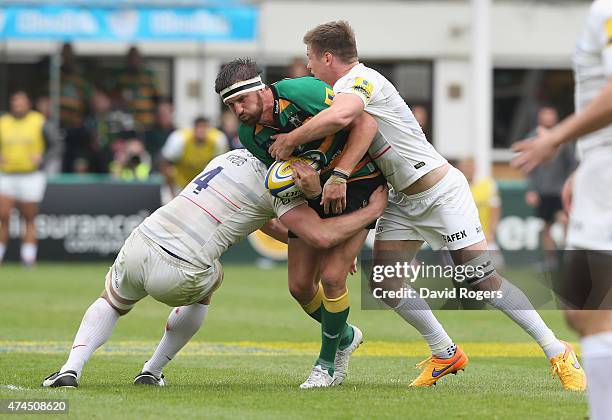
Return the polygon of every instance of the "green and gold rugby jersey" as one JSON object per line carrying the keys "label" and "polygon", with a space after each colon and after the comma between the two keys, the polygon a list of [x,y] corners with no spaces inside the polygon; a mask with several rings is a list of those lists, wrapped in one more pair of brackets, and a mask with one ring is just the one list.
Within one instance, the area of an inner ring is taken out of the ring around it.
{"label": "green and gold rugby jersey", "polygon": [[[270,85],[274,98],[273,114],[276,127],[271,127],[258,124],[254,127],[241,124],[238,132],[241,143],[256,157],[268,167],[275,161],[268,152],[268,148],[272,143],[271,135],[289,132],[300,126],[310,118],[330,106],[334,97],[332,88],[321,80],[311,77],[303,77],[292,79],[285,79]],[[309,150],[320,150],[326,158],[320,175],[328,173],[334,168],[339,160],[348,136],[348,132],[344,130],[324,138],[307,143],[296,148],[293,154],[297,156]],[[367,153],[355,167],[348,181],[373,177],[380,172]]]}

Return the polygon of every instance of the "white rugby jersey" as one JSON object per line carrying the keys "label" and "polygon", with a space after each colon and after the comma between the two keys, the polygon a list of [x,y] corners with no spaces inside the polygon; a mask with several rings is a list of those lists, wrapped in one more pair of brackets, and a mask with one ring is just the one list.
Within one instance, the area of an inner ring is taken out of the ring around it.
{"label": "white rugby jersey", "polygon": [[[378,133],[369,149],[370,156],[374,159],[386,178],[392,183],[392,174],[399,169],[398,162],[390,157],[399,155],[411,164],[402,166],[402,170],[412,172],[403,178],[408,180],[408,185],[413,183],[428,172],[445,164],[446,161],[427,140],[422,130],[408,106],[402,98],[396,88],[383,76],[375,70],[367,67],[360,63],[354,67],[333,85],[334,94],[345,93],[357,94],[363,101],[366,111],[374,117],[378,124]],[[388,153],[391,148],[397,153]]]}
{"label": "white rugby jersey", "polygon": [[213,159],[206,167],[177,197],[145,219],[140,226],[142,233],[164,248],[197,266],[211,266],[228,248],[265,224],[269,219],[281,216],[293,208],[306,202],[301,197],[291,200],[281,200],[273,197],[264,187],[266,166],[244,149],[238,149],[221,155]]}
{"label": "white rugby jersey", "polygon": [[[591,5],[587,19],[586,25],[578,41],[574,56],[575,98],[576,112],[583,110],[601,91],[607,83],[612,74],[612,0],[597,0]],[[580,138],[577,143],[577,149],[579,156],[583,156],[586,151],[602,145],[612,145],[612,124],[602,129],[591,133]]]}

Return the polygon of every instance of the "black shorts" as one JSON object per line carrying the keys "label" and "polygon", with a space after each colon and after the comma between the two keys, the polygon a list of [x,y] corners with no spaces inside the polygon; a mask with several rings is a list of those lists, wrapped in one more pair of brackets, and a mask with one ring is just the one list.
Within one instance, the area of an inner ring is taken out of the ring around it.
{"label": "black shorts", "polygon": [[[379,172],[378,176],[347,182],[347,201],[345,211],[341,214],[347,214],[355,211],[368,205],[370,195],[381,185],[386,185],[386,180]],[[323,219],[339,216],[338,214],[325,214],[323,206],[318,199],[309,201],[309,206],[315,210],[319,216]],[[331,175],[331,170],[330,173],[326,174],[321,177],[321,183],[324,184]],[[299,237],[289,230],[289,238],[296,238]],[[365,228],[368,229],[374,229],[376,223],[374,222]]]}
{"label": "black shorts", "polygon": [[537,208],[537,216],[543,220],[548,223],[552,223],[555,221],[555,217],[558,212],[562,210],[562,206],[561,197],[557,195],[541,195],[540,200],[540,204]]}

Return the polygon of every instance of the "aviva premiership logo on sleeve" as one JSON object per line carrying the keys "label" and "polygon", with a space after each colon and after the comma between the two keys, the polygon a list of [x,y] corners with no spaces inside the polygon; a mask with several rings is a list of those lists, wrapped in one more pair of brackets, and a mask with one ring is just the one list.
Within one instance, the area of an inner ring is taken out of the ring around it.
{"label": "aviva premiership logo on sleeve", "polygon": [[355,83],[352,89],[363,96],[366,100],[370,100],[372,94],[373,88],[371,83],[363,78],[359,77],[355,78]]}
{"label": "aviva premiership logo on sleeve", "polygon": [[324,102],[329,106],[331,106],[332,103],[334,98],[334,91],[326,87],[325,90],[326,97]]}

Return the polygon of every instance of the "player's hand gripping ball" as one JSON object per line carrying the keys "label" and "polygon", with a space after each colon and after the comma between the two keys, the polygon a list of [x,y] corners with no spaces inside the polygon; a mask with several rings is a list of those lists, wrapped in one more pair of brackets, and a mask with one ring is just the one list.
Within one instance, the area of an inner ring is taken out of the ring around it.
{"label": "player's hand gripping ball", "polygon": [[284,199],[293,198],[303,194],[295,184],[293,178],[293,170],[291,166],[292,163],[299,160],[311,166],[314,170],[318,171],[325,166],[326,157],[320,150],[311,150],[304,153],[297,157],[293,157],[286,161],[277,161],[272,164],[268,170],[264,182],[265,188],[269,190],[272,195],[278,198]]}

